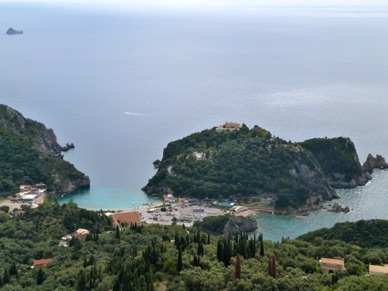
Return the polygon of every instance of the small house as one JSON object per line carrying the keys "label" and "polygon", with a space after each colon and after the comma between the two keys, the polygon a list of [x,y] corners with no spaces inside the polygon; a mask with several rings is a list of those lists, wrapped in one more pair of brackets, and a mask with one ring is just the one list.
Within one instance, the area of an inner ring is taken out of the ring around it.
{"label": "small house", "polygon": [[377,276],[378,275],[388,275],[388,265],[386,264],[382,266],[376,265],[369,265],[369,275]]}
{"label": "small house", "polygon": [[29,185],[20,185],[20,186],[19,188],[21,193],[25,193],[30,191],[31,190],[31,186]]}
{"label": "small house", "polygon": [[74,234],[76,237],[81,238],[85,238],[88,234],[89,236],[90,232],[89,230],[80,228],[79,230],[78,228]]}
{"label": "small house", "polygon": [[50,263],[51,263],[53,259],[52,258],[48,258],[46,259],[34,260],[33,267],[41,266],[45,266]]}
{"label": "small house", "polygon": [[320,265],[322,270],[328,272],[333,272],[339,270],[343,271],[346,270],[344,260],[338,259],[325,258],[321,258],[321,260],[319,260]]}
{"label": "small house", "polygon": [[217,126],[215,130],[218,132],[223,132],[239,130],[243,127],[242,126],[240,123],[232,122],[227,122],[223,125]]}

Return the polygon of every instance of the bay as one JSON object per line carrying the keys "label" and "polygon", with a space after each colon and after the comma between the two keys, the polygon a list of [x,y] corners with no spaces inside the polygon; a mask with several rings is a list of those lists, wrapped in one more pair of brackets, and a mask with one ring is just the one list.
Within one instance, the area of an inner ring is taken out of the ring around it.
{"label": "bay", "polygon": [[[76,6],[0,4],[0,55],[0,102],[9,105],[28,117],[42,122],[55,130],[60,143],[74,142],[76,148],[65,155],[65,159],[90,176],[92,185],[89,191],[66,197],[61,201],[72,199],[82,207],[101,209],[123,208],[144,203],[150,199],[140,189],[155,172],[151,163],[162,156],[163,149],[169,142],[194,132],[230,121],[242,122],[251,127],[256,124],[287,140],[300,141],[315,137],[349,136],[355,144],[362,162],[369,153],[388,156],[387,114],[388,70],[388,36],[385,31],[388,26],[387,9],[367,7],[357,9],[335,8],[257,8],[246,11],[181,11],[129,10],[117,12],[94,9],[80,9]],[[340,204],[360,203],[364,206],[344,216],[319,211],[306,217],[285,217],[259,216],[260,230],[269,238],[293,237],[321,226],[330,226],[338,221],[375,217],[388,218],[384,211],[375,212],[375,208],[388,205],[385,193],[387,176],[383,172],[375,175],[371,184],[361,189],[340,191]],[[4,32],[10,27],[23,30],[23,35],[8,36]],[[368,203],[362,203],[364,197],[368,197]]]}

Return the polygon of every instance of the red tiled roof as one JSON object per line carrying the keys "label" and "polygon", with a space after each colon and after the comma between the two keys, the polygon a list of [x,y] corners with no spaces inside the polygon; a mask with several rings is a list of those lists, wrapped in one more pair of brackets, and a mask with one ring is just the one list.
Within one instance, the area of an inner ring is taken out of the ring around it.
{"label": "red tiled roof", "polygon": [[34,262],[34,266],[44,266],[50,263],[53,259],[51,258],[46,258],[48,259],[35,260]]}
{"label": "red tiled roof", "polygon": [[119,222],[118,222],[116,217],[114,215],[113,217],[113,222],[114,226],[120,226]]}

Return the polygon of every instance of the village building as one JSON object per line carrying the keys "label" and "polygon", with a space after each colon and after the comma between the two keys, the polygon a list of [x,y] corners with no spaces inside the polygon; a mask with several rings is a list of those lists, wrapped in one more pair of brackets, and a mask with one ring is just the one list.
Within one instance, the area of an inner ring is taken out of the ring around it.
{"label": "village building", "polygon": [[63,237],[62,237],[59,243],[59,246],[66,247],[70,246],[69,245],[69,243],[72,238],[72,236],[71,235],[67,235]]}
{"label": "village building", "polygon": [[89,236],[90,232],[89,230],[80,228],[79,230],[78,228],[74,234],[76,237],[81,238],[85,238],[88,234]]}
{"label": "village building", "polygon": [[30,189],[32,188],[31,185],[20,185],[19,187],[20,193],[26,193],[32,190]]}
{"label": "village building", "polygon": [[163,195],[163,201],[166,203],[175,203],[179,200],[171,194],[166,194],[168,195]]}
{"label": "village building", "polygon": [[243,127],[242,126],[240,123],[231,122],[227,122],[223,125],[221,125],[215,128],[216,131],[219,132],[223,132],[239,130]]}
{"label": "village building", "polygon": [[388,265],[386,264],[382,266],[376,265],[369,265],[369,275],[377,276],[380,275],[388,275]]}
{"label": "village building", "polygon": [[34,260],[33,267],[41,266],[45,266],[50,263],[51,263],[53,259],[52,258],[48,258],[46,259]]}
{"label": "village building", "polygon": [[339,270],[343,271],[346,270],[344,260],[338,259],[325,258],[321,258],[319,261],[320,265],[322,270],[326,272],[333,272]]}
{"label": "village building", "polygon": [[189,203],[189,200],[186,198],[178,198],[178,203]]}

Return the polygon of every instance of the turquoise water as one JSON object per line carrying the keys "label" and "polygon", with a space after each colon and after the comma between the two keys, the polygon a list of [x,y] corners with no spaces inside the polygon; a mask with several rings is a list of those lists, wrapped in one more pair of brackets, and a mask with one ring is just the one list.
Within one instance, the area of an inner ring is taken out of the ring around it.
{"label": "turquoise water", "polygon": [[231,203],[233,202],[223,201],[219,201],[221,202],[217,202],[217,206],[218,205],[225,207],[231,207]]}
{"label": "turquoise water", "polygon": [[[137,206],[141,206],[146,203],[158,203],[163,201],[155,197],[143,195],[138,195],[138,192],[132,193],[126,189],[114,188],[99,188],[95,189],[82,191],[78,193],[67,195],[63,197],[58,197],[59,203],[66,203],[72,200],[72,201],[76,202],[78,206],[85,208],[92,209],[113,210],[117,209],[130,208]],[[100,197],[102,199],[96,199],[96,196]],[[130,199],[127,198],[132,198],[132,202]]]}
{"label": "turquoise water", "polygon": [[[163,157],[163,149],[169,142],[195,132],[231,121],[246,123],[250,127],[257,124],[286,140],[299,141],[315,137],[350,136],[355,144],[362,162],[370,152],[388,157],[388,136],[385,132],[388,121],[388,60],[387,56],[388,38],[388,9],[381,7],[364,7],[356,9],[336,8],[299,9],[277,8],[221,11],[151,11],[123,10],[118,12],[93,9],[79,9],[75,6],[11,4],[0,3],[0,40],[0,102],[9,105],[28,117],[39,121],[54,129],[61,144],[73,141],[75,149],[65,154],[65,158],[90,177],[92,185],[89,191],[66,197],[60,201],[72,199],[82,207],[99,209],[120,208],[142,204],[150,199],[140,190],[155,172],[152,162]],[[366,218],[377,215],[381,218],[388,218],[382,209],[387,205],[385,175],[377,173],[378,178],[365,188],[341,192],[344,199],[354,200],[356,210],[346,215],[318,212],[305,217],[260,216],[259,222],[266,238],[278,239],[284,236],[293,237],[308,230],[346,219]],[[4,33],[10,27],[23,30],[23,35],[9,36]]]}
{"label": "turquoise water", "polygon": [[364,186],[349,190],[336,190],[341,197],[341,199],[331,201],[326,203],[326,207],[330,208],[329,204],[337,203],[343,206],[348,206],[352,210],[348,213],[335,213],[324,210],[314,211],[310,214],[306,216],[281,216],[264,214],[260,214],[257,220],[258,226],[257,232],[262,233],[268,239],[278,241],[283,237],[295,238],[300,235],[324,227],[332,227],[336,222],[355,221],[365,219],[388,219],[388,213],[387,209],[388,201],[388,171],[384,171],[376,170],[373,175],[373,179]]}

